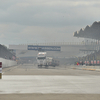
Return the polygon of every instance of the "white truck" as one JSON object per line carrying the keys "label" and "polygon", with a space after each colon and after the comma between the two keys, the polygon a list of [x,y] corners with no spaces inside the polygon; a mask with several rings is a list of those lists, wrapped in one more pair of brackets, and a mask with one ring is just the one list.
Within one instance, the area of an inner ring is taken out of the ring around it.
{"label": "white truck", "polygon": [[48,53],[44,52],[39,52],[37,56],[37,63],[39,68],[41,68],[43,66],[48,67],[47,59],[46,58],[46,54]]}
{"label": "white truck", "polygon": [[39,52],[37,56],[37,60],[38,68],[42,68],[40,67],[45,66],[46,69],[48,66],[54,66],[52,67],[59,66],[59,61],[54,59],[51,57],[47,57],[46,54],[48,53],[44,52]]}

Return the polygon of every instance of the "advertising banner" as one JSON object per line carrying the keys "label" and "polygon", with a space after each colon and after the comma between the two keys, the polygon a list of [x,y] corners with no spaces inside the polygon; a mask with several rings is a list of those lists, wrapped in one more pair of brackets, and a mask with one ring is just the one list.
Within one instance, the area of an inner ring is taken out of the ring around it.
{"label": "advertising banner", "polygon": [[38,46],[32,45],[28,45],[27,49],[30,50],[45,51],[61,51],[61,47],[59,46],[40,46],[36,45]]}

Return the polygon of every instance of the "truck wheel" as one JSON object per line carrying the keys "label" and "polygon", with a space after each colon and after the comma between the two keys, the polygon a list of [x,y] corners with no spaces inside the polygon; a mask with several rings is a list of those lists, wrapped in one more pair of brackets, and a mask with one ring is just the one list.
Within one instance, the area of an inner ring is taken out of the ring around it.
{"label": "truck wheel", "polygon": [[48,68],[48,65],[46,65],[45,68]]}
{"label": "truck wheel", "polygon": [[56,65],[52,66],[55,67],[55,66]]}
{"label": "truck wheel", "polygon": [[42,66],[40,65],[38,65],[38,68],[42,68]]}
{"label": "truck wheel", "polygon": [[40,68],[39,64],[38,67],[39,68]]}
{"label": "truck wheel", "polygon": [[42,68],[42,65],[39,67]]}

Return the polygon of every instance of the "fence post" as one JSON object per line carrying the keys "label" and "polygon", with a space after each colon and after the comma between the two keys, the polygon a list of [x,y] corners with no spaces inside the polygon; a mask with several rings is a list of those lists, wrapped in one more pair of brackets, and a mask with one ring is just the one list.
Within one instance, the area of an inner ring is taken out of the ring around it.
{"label": "fence post", "polygon": [[2,62],[0,62],[0,79],[2,79]]}

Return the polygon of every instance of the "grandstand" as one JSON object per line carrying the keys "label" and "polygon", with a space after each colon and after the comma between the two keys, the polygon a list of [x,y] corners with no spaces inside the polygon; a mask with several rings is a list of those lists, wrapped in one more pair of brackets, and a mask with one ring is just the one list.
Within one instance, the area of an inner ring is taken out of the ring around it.
{"label": "grandstand", "polygon": [[93,41],[91,43],[92,45],[94,40],[96,44],[94,45],[96,49],[90,48],[92,49],[84,49],[82,50],[81,48],[81,51],[85,52],[89,52],[90,53],[82,57],[77,58],[82,61],[83,61],[87,62],[85,61],[91,62],[91,60],[95,61],[94,60],[97,62],[98,60],[100,63],[99,59],[100,61],[100,45],[99,47],[100,43],[100,21],[98,22],[94,22],[91,26],[87,25],[83,30],[82,28],[78,31],[74,32],[74,37],[78,37],[83,38],[92,39]]}
{"label": "grandstand", "polygon": [[98,40],[100,40],[100,21],[98,22],[94,22],[91,26],[87,25],[83,30],[82,28],[78,31],[74,32],[74,37],[88,38]]}

